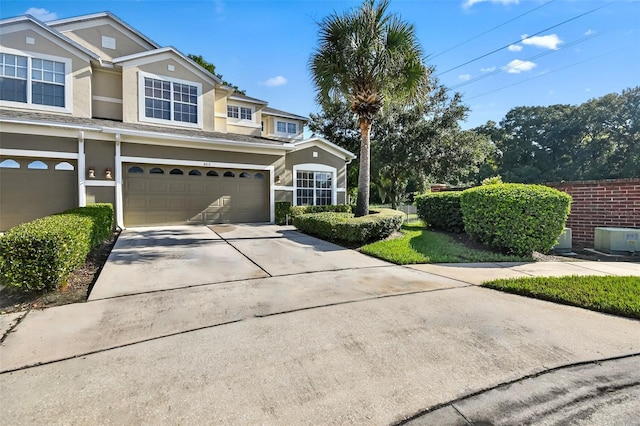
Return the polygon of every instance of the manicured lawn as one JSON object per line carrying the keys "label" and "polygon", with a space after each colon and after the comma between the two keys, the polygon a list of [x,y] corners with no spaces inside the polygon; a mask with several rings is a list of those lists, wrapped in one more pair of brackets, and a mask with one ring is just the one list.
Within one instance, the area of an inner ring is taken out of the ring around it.
{"label": "manicured lawn", "polygon": [[483,286],[508,292],[536,298],[580,307],[596,311],[640,319],[640,277],[635,276],[566,276],[564,277],[532,277],[509,279],[502,279],[484,283]]}
{"label": "manicured lawn", "polygon": [[397,264],[433,263],[486,262],[521,261],[533,261],[530,257],[509,256],[487,250],[472,248],[456,241],[450,235],[427,230],[420,221],[403,224],[402,231],[403,235],[397,238],[380,241],[360,247],[362,252]]}

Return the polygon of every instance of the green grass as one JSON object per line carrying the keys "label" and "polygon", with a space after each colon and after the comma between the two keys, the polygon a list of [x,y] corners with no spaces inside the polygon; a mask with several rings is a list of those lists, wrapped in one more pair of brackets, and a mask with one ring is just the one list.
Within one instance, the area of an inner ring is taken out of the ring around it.
{"label": "green grass", "polygon": [[380,241],[361,247],[361,252],[398,264],[433,263],[490,262],[517,261],[532,261],[533,258],[505,255],[488,250],[480,250],[467,247],[445,234],[427,230],[421,221],[406,223],[402,226],[402,237]]}
{"label": "green grass", "polygon": [[532,277],[509,279],[501,279],[484,283],[483,286],[512,293],[584,308],[596,311],[640,319],[640,277],[628,276],[567,276],[563,277]]}

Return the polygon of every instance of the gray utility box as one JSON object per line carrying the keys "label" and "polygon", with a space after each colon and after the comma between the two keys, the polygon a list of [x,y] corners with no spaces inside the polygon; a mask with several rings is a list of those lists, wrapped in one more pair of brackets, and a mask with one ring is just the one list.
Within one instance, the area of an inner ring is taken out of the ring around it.
{"label": "gray utility box", "polygon": [[558,243],[554,246],[552,250],[558,252],[570,252],[572,249],[572,235],[571,228],[564,228],[563,232],[558,239]]}
{"label": "gray utility box", "polygon": [[595,230],[595,235],[594,248],[598,251],[613,254],[626,254],[640,252],[640,229],[624,228],[596,227]]}

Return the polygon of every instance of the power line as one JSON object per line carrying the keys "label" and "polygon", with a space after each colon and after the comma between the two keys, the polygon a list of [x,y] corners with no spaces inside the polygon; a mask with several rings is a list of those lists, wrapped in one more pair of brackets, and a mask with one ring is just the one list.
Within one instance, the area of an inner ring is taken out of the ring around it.
{"label": "power line", "polygon": [[604,5],[590,10],[586,12],[544,29],[526,37],[515,41],[505,45],[492,51],[477,57],[457,66],[456,66],[436,75],[438,76],[442,75],[454,70],[462,67],[483,58],[488,56],[508,47],[510,45],[524,41],[540,34],[551,29],[558,27],[572,21],[601,9],[615,3],[615,0]]}
{"label": "power line", "polygon": [[490,94],[503,90],[507,88],[527,82],[559,71],[591,61],[626,49],[629,47],[625,47],[611,51],[605,53],[594,57],[589,58],[585,60],[573,63],[563,67],[559,68],[546,72],[540,74],[521,81],[510,84],[487,92],[470,97],[465,99],[467,101]]}
{"label": "power line", "polygon": [[[609,30],[601,32],[587,36],[566,44],[556,50],[546,51],[530,57],[523,59],[526,61],[537,59],[541,57],[561,51],[561,50],[606,34]],[[517,64],[512,65],[504,67],[498,69],[479,76],[450,87],[451,90],[454,90],[476,82],[480,80],[484,79],[508,70],[517,66]]]}
{"label": "power line", "polygon": [[433,59],[457,48],[484,35],[508,24],[535,11],[552,3],[557,0],[551,0],[535,8],[528,11],[509,20],[491,28],[479,34],[449,48],[434,55],[429,55],[428,58]]}

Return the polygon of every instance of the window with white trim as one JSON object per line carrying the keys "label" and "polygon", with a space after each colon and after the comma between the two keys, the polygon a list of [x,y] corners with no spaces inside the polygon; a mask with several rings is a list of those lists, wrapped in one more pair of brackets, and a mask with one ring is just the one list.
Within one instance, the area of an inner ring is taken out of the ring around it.
{"label": "window with white trim", "polygon": [[285,122],[277,121],[277,132],[280,133],[286,133],[287,129],[286,123]]}
{"label": "window with white trim", "polygon": [[239,106],[227,105],[227,117],[232,118],[239,118]]}
{"label": "window with white trim", "polygon": [[287,123],[287,133],[294,134],[298,133],[297,132],[297,124],[295,123]]}
{"label": "window with white trim", "polygon": [[142,107],[140,121],[167,121],[182,125],[199,125],[201,113],[201,84],[166,78],[140,73],[140,83],[142,87],[141,99]]}
{"label": "window with white trim", "polygon": [[332,173],[321,171],[297,171],[296,182],[297,186],[296,193],[297,205],[331,205],[333,196],[332,191]]}
{"label": "window with white trim", "polygon": [[276,121],[276,129],[277,133],[281,133],[290,135],[294,135],[298,133],[298,125],[299,124],[295,123],[280,121]]}
{"label": "window with white trim", "polygon": [[12,54],[0,53],[0,100],[5,101],[64,108],[66,104],[66,81],[67,63],[50,59]]}
{"label": "window with white trim", "polygon": [[244,120],[253,120],[252,115],[253,112],[251,108],[243,107],[241,107],[240,110],[240,118]]}

